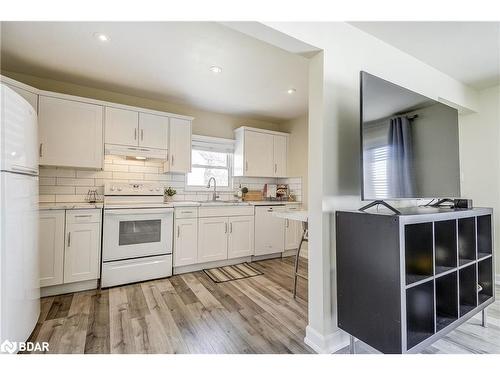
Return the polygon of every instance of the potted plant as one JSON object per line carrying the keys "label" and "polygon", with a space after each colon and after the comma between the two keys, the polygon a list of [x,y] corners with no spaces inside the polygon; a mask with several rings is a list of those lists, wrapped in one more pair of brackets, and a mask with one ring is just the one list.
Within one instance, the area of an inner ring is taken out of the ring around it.
{"label": "potted plant", "polygon": [[166,201],[172,200],[172,197],[177,193],[176,190],[169,186],[168,188],[165,188],[164,192],[164,196]]}

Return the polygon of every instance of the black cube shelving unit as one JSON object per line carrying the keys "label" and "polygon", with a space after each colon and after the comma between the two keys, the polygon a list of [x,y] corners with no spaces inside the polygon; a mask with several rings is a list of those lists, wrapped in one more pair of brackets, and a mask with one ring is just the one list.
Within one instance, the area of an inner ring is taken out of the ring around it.
{"label": "black cube shelving unit", "polygon": [[355,211],[336,211],[336,251],[338,324],[341,329],[383,353],[407,353],[418,352],[442,337],[485,308],[494,301],[494,269],[492,229],[492,210],[488,208],[460,209],[428,208],[404,209],[399,216],[388,213],[370,213]]}

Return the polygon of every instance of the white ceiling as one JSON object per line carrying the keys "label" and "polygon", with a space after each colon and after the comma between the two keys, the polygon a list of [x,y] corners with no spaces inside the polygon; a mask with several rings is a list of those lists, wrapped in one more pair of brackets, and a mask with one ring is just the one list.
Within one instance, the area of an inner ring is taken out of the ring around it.
{"label": "white ceiling", "polygon": [[446,74],[476,89],[481,89],[500,84],[500,23],[496,22],[351,22],[350,24],[370,34],[432,66]]}
{"label": "white ceiling", "polygon": [[[206,110],[272,121],[279,121],[296,117],[307,111],[307,75],[308,63],[306,58],[286,51],[214,22],[1,22],[1,65],[3,70],[29,74],[144,97],[191,105]],[[99,42],[93,35],[97,32],[104,33],[112,39],[106,43]],[[222,66],[223,72],[217,75],[208,70],[213,65]],[[287,94],[287,88],[296,88],[296,93],[292,95]]]}

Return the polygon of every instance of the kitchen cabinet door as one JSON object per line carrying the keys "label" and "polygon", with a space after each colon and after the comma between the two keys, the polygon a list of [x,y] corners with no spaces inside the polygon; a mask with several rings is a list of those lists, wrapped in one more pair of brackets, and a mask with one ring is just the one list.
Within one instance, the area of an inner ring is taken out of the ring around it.
{"label": "kitchen cabinet door", "polygon": [[294,250],[298,248],[302,235],[303,231],[302,226],[302,222],[299,221],[286,219],[285,222],[285,250]]}
{"label": "kitchen cabinet door", "polygon": [[139,130],[138,126],[139,122],[139,112],[110,107],[105,107],[105,143],[137,147],[139,143]]}
{"label": "kitchen cabinet door", "polygon": [[169,156],[168,169],[164,172],[188,173],[191,172],[191,160],[192,138],[192,128],[191,121],[177,118],[170,118],[169,125],[169,148],[168,152]]}
{"label": "kitchen cabinet door", "polygon": [[102,106],[70,100],[44,96],[39,96],[39,103],[39,161],[40,165],[102,169],[103,165],[103,110]]}
{"label": "kitchen cabinet door", "polygon": [[150,148],[163,149],[168,149],[168,140],[169,118],[164,116],[143,113],[139,113],[139,146]]}
{"label": "kitchen cabinet door", "polygon": [[22,97],[32,106],[36,113],[38,110],[38,95],[34,93],[29,91],[10,84],[5,84]]}
{"label": "kitchen cabinet door", "polygon": [[274,134],[273,139],[274,148],[273,146],[274,160],[274,177],[287,177],[287,136],[275,135]]}
{"label": "kitchen cabinet door", "polygon": [[40,287],[45,287],[55,285],[63,284],[64,249],[65,210],[44,210],[39,212],[39,259]]}
{"label": "kitchen cabinet door", "polygon": [[269,206],[255,207],[255,256],[284,252],[285,232],[285,226],[284,219],[278,218],[273,215],[275,208]]}
{"label": "kitchen cabinet door", "polygon": [[237,216],[235,217],[229,217],[228,255],[228,259],[243,257],[253,255],[254,249],[254,216]]}
{"label": "kitchen cabinet door", "polygon": [[201,263],[213,261],[223,260],[227,259],[228,253],[227,239],[228,235],[228,217],[212,217],[210,218],[200,218],[198,224],[199,224],[198,231],[198,263]]}
{"label": "kitchen cabinet door", "polygon": [[188,219],[176,219],[175,222],[173,263],[174,267],[190,265],[197,263],[198,241],[198,219],[194,218]]}
{"label": "kitchen cabinet door", "polygon": [[244,140],[245,144],[244,149],[244,176],[271,177],[275,175],[274,170],[274,154],[273,150],[274,144],[274,139],[272,134],[263,133],[251,131],[245,131]]}
{"label": "kitchen cabinet door", "polygon": [[67,223],[66,228],[66,239],[64,269],[64,283],[68,283],[98,279],[100,266],[100,223]]}

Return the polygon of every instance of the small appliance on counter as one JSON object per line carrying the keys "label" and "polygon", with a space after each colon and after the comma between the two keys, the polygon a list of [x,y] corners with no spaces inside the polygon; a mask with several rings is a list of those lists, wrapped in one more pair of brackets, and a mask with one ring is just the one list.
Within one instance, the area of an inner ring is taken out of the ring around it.
{"label": "small appliance on counter", "polygon": [[264,190],[263,195],[265,199],[266,200],[273,201],[277,200],[280,201],[284,201],[288,200],[288,185],[286,184],[265,184],[264,186]]}

